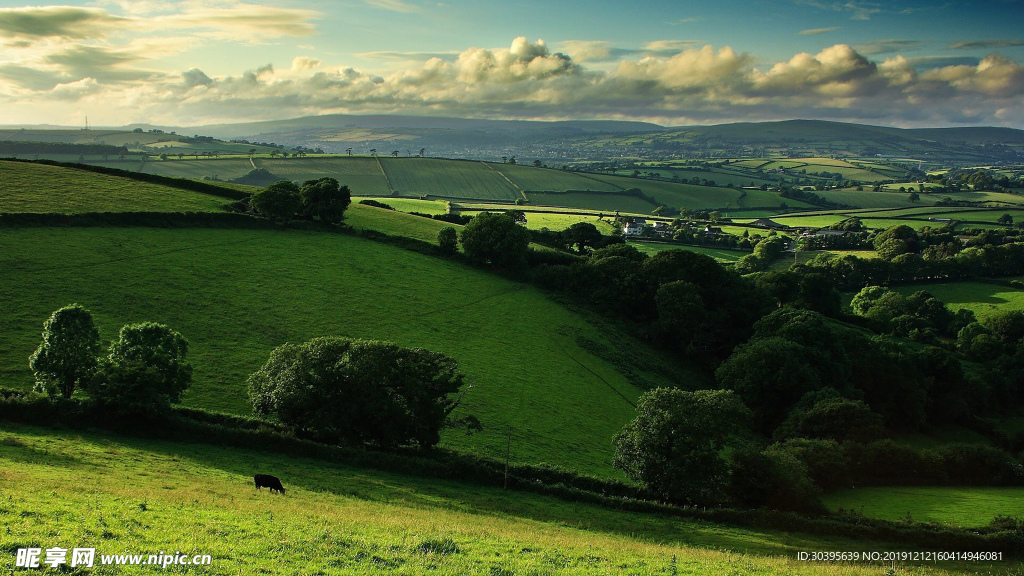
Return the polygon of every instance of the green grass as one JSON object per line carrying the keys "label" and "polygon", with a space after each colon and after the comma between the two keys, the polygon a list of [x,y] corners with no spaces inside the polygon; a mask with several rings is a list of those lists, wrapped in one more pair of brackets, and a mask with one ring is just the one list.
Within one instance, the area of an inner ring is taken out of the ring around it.
{"label": "green grass", "polygon": [[255,164],[282,178],[299,182],[327,177],[334,177],[342,184],[348,186],[355,196],[388,196],[392,192],[376,159],[364,157],[321,157],[314,158],[266,159],[256,159]]}
{"label": "green grass", "polygon": [[587,210],[603,211],[607,213],[621,212],[627,213],[649,214],[658,206],[638,197],[624,194],[607,193],[553,193],[529,192],[525,194],[532,205],[571,208]]}
{"label": "green grass", "polygon": [[191,191],[69,168],[17,162],[0,161],[0,212],[57,213],[154,211],[189,211],[202,212],[221,211],[227,199]]}
{"label": "green grass", "polygon": [[640,251],[652,255],[667,250],[678,249],[708,255],[723,263],[734,262],[749,254],[749,252],[710,247],[684,245],[652,242],[630,241],[628,244],[635,247]]}
{"label": "green grass", "polygon": [[403,196],[411,197],[432,196],[448,198],[457,198],[512,201],[521,197],[518,190],[499,173],[489,168],[483,162],[445,160],[422,158],[379,158],[394,190]]}
{"label": "green grass", "polygon": [[[212,565],[198,569],[179,567],[170,572],[217,574],[435,574],[439,576],[528,574],[553,576],[689,574],[824,574],[836,576],[880,574],[883,567],[801,562],[795,559],[797,551],[893,549],[881,544],[732,527],[691,520],[618,511],[531,494],[371,471],[323,461],[202,445],[142,440],[95,433],[56,433],[46,429],[0,424],[0,476],[4,481],[0,503],[5,529],[0,532],[0,547],[10,558],[19,547],[95,547],[100,554],[148,554],[163,551],[212,555]],[[270,473],[280,477],[288,493],[283,496],[253,489],[253,473]],[[972,567],[945,564],[925,569],[933,575]],[[102,575],[124,572],[99,566],[87,573]],[[986,569],[1007,569],[1010,564],[984,564]]]}
{"label": "green grass", "polygon": [[487,163],[491,167],[507,177],[520,188],[527,191],[556,191],[575,190],[618,191],[622,188],[592,178],[588,175],[554,169],[535,168],[526,166],[495,163]]}
{"label": "green grass", "polygon": [[[434,215],[445,214],[448,212],[448,201],[426,200],[389,197],[391,198],[372,198],[386,204],[399,211],[406,212],[416,212]],[[353,197],[353,202],[357,203],[364,198]]]}
{"label": "green grass", "polygon": [[105,166],[173,177],[201,179],[206,178],[214,178],[222,180],[230,180],[241,177],[253,169],[247,157],[203,159],[198,160],[186,158],[179,160],[175,158],[164,160],[153,159],[143,164],[128,168],[113,162],[104,163]]}
{"label": "green grass", "polygon": [[[245,414],[249,412],[244,380],[264,363],[274,346],[325,335],[380,339],[442,352],[456,358],[473,388],[464,401],[465,410],[480,417],[486,431],[470,437],[453,430],[445,435],[446,445],[495,457],[504,457],[507,426],[515,427],[515,459],[525,462],[549,462],[600,475],[618,475],[611,469],[612,436],[635,415],[631,404],[641,391],[613,365],[583,349],[576,338],[587,338],[628,356],[651,385],[669,385],[663,366],[672,363],[634,340],[549,300],[540,290],[452,262],[345,235],[292,231],[100,228],[0,229],[0,269],[5,270],[0,292],[5,314],[0,315],[0,385],[26,387],[32,383],[27,358],[38,344],[42,323],[54,309],[76,301],[92,310],[104,339],[111,339],[124,323],[147,320],[162,322],[181,332],[190,342],[190,358],[195,367],[194,382],[185,399],[185,405]],[[359,213],[396,213],[368,207],[353,207],[350,217],[355,224]],[[680,373],[673,377],[694,385],[703,382],[700,373]],[[417,222],[431,220],[397,214]]]}
{"label": "green grass", "polygon": [[986,525],[997,515],[1021,516],[1024,509],[1024,488],[1020,487],[863,487],[838,491],[825,496],[824,501],[830,509],[850,509],[862,512],[865,516],[890,520],[899,520],[910,516],[915,522],[935,522],[965,527],[976,527]]}
{"label": "green grass", "polygon": [[1024,290],[1001,283],[995,282],[959,281],[953,282],[918,284],[900,286],[894,289],[900,292],[910,294],[919,290],[927,291],[945,303],[953,309],[968,309],[973,311],[979,319],[986,318],[998,312],[1010,310],[1024,310]]}
{"label": "green grass", "polygon": [[463,226],[409,214],[399,211],[390,211],[385,209],[353,203],[345,213],[345,223],[359,229],[376,230],[394,236],[404,236],[436,244],[439,231],[449,225],[460,231]]}

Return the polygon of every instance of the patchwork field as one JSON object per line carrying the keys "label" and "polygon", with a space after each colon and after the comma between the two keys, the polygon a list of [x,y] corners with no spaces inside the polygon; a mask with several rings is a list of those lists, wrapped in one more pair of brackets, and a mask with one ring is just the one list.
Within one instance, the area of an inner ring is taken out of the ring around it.
{"label": "patchwork field", "polygon": [[[632,417],[638,386],[609,363],[581,347],[582,338],[597,343],[613,355],[627,355],[650,385],[668,384],[663,368],[673,364],[611,328],[600,329],[590,320],[551,301],[538,289],[506,280],[484,271],[349,236],[295,231],[196,230],[77,228],[0,229],[0,268],[5,271],[0,296],[5,312],[0,318],[0,385],[24,388],[32,384],[27,358],[38,344],[42,323],[53,310],[76,301],[92,310],[104,339],[111,339],[125,322],[148,320],[162,322],[181,332],[190,342],[190,358],[195,367],[194,382],[185,399],[185,405],[244,414],[250,413],[244,380],[265,362],[273,347],[322,335],[383,339],[446,353],[457,359],[473,388],[464,401],[465,410],[480,417],[486,431],[472,436],[451,430],[445,437],[445,445],[503,458],[507,426],[515,428],[514,455],[521,462],[553,462],[598,475],[618,475],[611,467],[612,437]],[[352,208],[353,224],[363,215],[396,213],[364,206]],[[672,373],[682,382],[701,383],[701,375]],[[409,215],[400,215],[419,224],[433,221]]]}
{"label": "patchwork field", "polygon": [[0,161],[0,213],[48,213],[159,211],[221,211],[228,199],[191,191],[80,170],[29,163]]}
{"label": "patchwork field", "polygon": [[707,255],[723,263],[727,263],[734,262],[749,254],[749,252],[710,247],[696,246],[650,242],[629,241],[628,244],[635,247],[640,251],[651,255],[666,250],[678,249]]}
{"label": "patchwork field", "polygon": [[509,178],[519,188],[526,191],[563,191],[567,190],[620,191],[621,187],[592,178],[588,175],[555,169],[537,168],[515,165],[496,163],[487,163],[487,165]]}
{"label": "patchwork field", "polygon": [[424,196],[435,196],[447,198],[458,198],[513,201],[521,197],[518,190],[503,176],[480,162],[443,160],[424,158],[379,158],[389,180],[392,190],[403,196],[419,197]]}
{"label": "patchwork field", "polygon": [[317,158],[269,159],[255,159],[257,167],[263,168],[284,179],[300,182],[316,179],[327,176],[335,178],[341,183],[348,186],[354,195],[367,196],[387,196],[392,193],[387,181],[376,159],[364,157],[321,157]]}
{"label": "patchwork field", "polygon": [[[440,576],[538,574],[553,576],[687,574],[813,574],[849,576],[881,574],[882,566],[809,563],[795,560],[797,551],[893,549],[887,545],[738,528],[683,519],[625,512],[524,493],[375,472],[322,461],[194,444],[139,440],[93,433],[56,435],[50,430],[0,423],[0,477],[4,479],[3,504],[5,531],[0,532],[0,547],[10,559],[19,547],[96,547],[98,556],[110,554],[154,554],[164,551],[212,555],[210,566],[150,570],[207,574],[436,574]],[[281,477],[288,493],[284,497],[252,488],[253,473],[272,473]],[[940,575],[979,567],[944,563],[941,568],[929,566],[924,573]],[[87,571],[99,575],[123,573],[124,567],[105,566]],[[900,574],[919,572],[914,566],[898,566]],[[1008,564],[985,564],[986,569],[1009,569]]]}

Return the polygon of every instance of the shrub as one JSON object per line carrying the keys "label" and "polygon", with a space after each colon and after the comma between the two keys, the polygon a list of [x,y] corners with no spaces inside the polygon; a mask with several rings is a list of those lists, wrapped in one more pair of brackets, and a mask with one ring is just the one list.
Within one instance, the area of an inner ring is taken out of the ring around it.
{"label": "shrub", "polygon": [[351,202],[351,193],[348,187],[340,185],[336,179],[329,177],[325,177],[315,180],[309,180],[304,182],[299,192],[301,200],[301,209],[304,216],[332,224],[337,224],[342,221],[344,213]]}
{"label": "shrub", "polygon": [[300,433],[327,442],[369,443],[387,447],[410,444],[427,447],[436,445],[440,441],[439,433],[459,401],[451,397],[464,383],[455,360],[441,354],[421,349],[402,348],[392,343],[351,339],[340,337],[320,337],[298,345],[286,344],[274,350],[266,364],[249,378],[248,385],[254,413],[258,417],[270,416]]}

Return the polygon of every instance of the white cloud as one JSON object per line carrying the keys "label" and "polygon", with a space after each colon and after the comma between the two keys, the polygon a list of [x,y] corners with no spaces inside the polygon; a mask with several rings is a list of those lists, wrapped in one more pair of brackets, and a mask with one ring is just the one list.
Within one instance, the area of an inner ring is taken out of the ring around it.
{"label": "white cloud", "polygon": [[[727,47],[693,47],[683,43],[655,43],[629,51],[598,41],[561,42],[558,46],[569,54],[553,51],[546,42],[519,37],[506,48],[469,48],[453,57],[421,54],[421,60],[384,73],[325,63],[310,56],[299,56],[279,67],[268,65],[231,75],[210,75],[197,68],[178,73],[148,69],[147,50],[142,43],[117,46],[56,43],[32,59],[0,66],[0,101],[23,117],[32,111],[55,110],[53,102],[76,102],[77,109],[106,110],[114,123],[146,120],[174,125],[289,117],[336,112],[361,113],[407,113],[509,118],[593,118],[654,119],[670,123],[771,119],[801,117],[907,124],[1012,123],[1024,117],[1024,70],[1016,61],[993,55],[969,64],[919,66],[918,61],[898,54],[878,61],[848,45],[836,44],[815,54],[801,53],[762,69],[756,56]],[[592,67],[585,62],[605,62],[621,53],[608,69]]]}

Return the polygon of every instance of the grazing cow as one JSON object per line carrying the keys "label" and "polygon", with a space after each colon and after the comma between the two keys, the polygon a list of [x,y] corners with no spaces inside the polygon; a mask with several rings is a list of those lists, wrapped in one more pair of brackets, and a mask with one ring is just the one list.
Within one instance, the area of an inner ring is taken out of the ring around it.
{"label": "grazing cow", "polygon": [[275,476],[264,474],[255,474],[254,479],[255,487],[259,490],[263,487],[269,488],[271,492],[275,491],[285,494],[285,490],[279,479]]}

